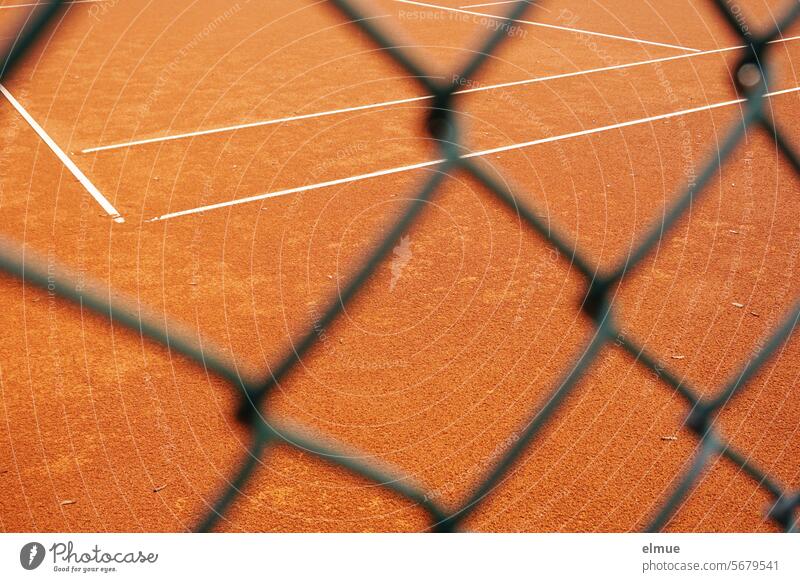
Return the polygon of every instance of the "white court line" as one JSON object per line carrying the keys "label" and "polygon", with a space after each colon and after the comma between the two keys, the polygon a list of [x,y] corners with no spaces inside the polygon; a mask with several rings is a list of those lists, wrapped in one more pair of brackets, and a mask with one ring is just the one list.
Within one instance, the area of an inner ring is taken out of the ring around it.
{"label": "white court line", "polygon": [[[504,1],[491,2],[487,3],[473,4],[461,6],[458,8],[464,9],[490,6],[501,5],[518,2],[520,0],[502,0]],[[532,5],[536,5],[535,2],[530,1],[526,1],[527,4]],[[537,6],[540,10],[544,9],[545,10],[550,11],[541,6]]]}
{"label": "white court line", "polygon": [[[255,195],[243,198],[165,214],[148,220],[147,222],[159,221],[262,200],[374,178],[439,165],[445,162],[444,158],[404,166],[396,167],[324,182]],[[742,98],[648,117],[545,138],[478,151],[460,156],[460,159],[467,159],[526,148],[534,146],[608,131],[652,122],[685,115],[744,103],[747,99]],[[766,98],[800,91],[800,86],[764,94]]]}
{"label": "white court line", "polygon": [[137,140],[94,147],[81,150],[82,154],[125,148],[142,145],[177,140],[193,137],[208,135],[270,125],[357,111],[401,104],[429,99],[433,96],[416,97],[383,102],[332,110],[276,119],[239,124],[160,137]]}
{"label": "white court line", "polygon": [[[13,9],[38,6],[48,4],[48,2],[32,2],[34,3],[29,3],[10,5],[0,5],[0,10],[5,9]],[[66,5],[73,4],[94,3],[107,2],[112,0],[67,0],[62,3]]]}
{"label": "white court line", "polygon": [[[400,105],[432,99],[432,95],[421,96],[387,101],[274,119],[238,124],[159,137],[122,142],[83,149],[80,153],[85,154],[137,146],[229,132],[245,129],[317,118],[339,114]],[[456,91],[452,94],[460,95],[562,79],[659,63],[738,50],[746,48],[744,45],[736,46],[652,59],[577,71],[477,87]],[[800,35],[781,39],[773,40],[770,44],[800,40]]]}
{"label": "white court line", "polygon": [[118,223],[124,222],[124,218],[120,214],[114,207],[67,155],[11,94],[4,85],[0,84],[0,91],[23,118],[60,160],[64,165],[83,186],[113,220]]}
{"label": "white court line", "polygon": [[[613,39],[676,49],[686,51],[699,52],[699,49],[665,43],[657,42],[593,31],[533,21],[517,19],[511,19],[512,22],[541,27],[579,33]],[[505,20],[505,16],[484,13],[421,2],[414,0],[393,0],[396,2],[407,4],[442,10],[462,13],[501,20]]]}

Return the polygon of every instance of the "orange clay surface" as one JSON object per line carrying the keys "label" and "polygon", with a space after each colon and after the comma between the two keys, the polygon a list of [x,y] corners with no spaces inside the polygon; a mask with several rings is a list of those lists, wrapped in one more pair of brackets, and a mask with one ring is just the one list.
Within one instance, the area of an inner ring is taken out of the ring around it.
{"label": "orange clay surface", "polygon": [[[426,100],[92,153],[88,148],[425,95],[424,90],[324,1],[112,1],[74,6],[4,85],[126,218],[115,224],[5,99],[0,99],[0,224],[3,235],[158,314],[181,322],[249,369],[264,371],[289,349],[407,204],[432,168],[399,173],[156,221],[150,219],[179,211],[439,158],[424,129]],[[446,507],[457,507],[509,447],[593,333],[579,308],[585,284],[570,265],[472,178],[452,175],[375,276],[264,406],[268,414],[405,472]],[[249,437],[233,415],[238,400],[224,382],[121,327],[7,277],[0,278],[0,531],[181,531],[194,528],[240,462]],[[755,130],[644,265],[626,275],[614,299],[620,326],[699,391],[710,396],[737,371],[800,294],[800,183],[767,136]],[[507,477],[464,524],[478,531],[626,531],[644,528],[691,460],[698,441],[682,426],[689,410],[672,390],[622,352],[609,347]],[[742,110],[731,106],[486,156],[484,160],[518,186],[518,195],[603,269],[624,258],[715,150]],[[483,150],[736,99],[731,51],[472,93],[458,99],[465,142],[471,150]],[[227,531],[419,531],[429,527],[424,513],[410,502],[305,454],[272,447],[218,528]],[[790,341],[717,419],[721,433],[786,488],[800,488],[800,337]],[[740,44],[705,0],[552,0],[525,18],[707,51]],[[521,24],[468,88],[686,54],[685,50]],[[667,527],[675,531],[772,531],[766,493],[731,462],[715,461]],[[446,79],[468,57],[491,20],[383,0],[368,4],[382,25],[396,27],[417,57]],[[800,40],[774,45],[773,91],[799,86]],[[769,111],[797,145],[800,92],[771,98]],[[756,27],[770,24],[786,2],[740,2]],[[0,10],[4,32],[28,9]],[[508,4],[473,9],[499,15]],[[464,0],[434,0],[444,6],[464,6]]]}

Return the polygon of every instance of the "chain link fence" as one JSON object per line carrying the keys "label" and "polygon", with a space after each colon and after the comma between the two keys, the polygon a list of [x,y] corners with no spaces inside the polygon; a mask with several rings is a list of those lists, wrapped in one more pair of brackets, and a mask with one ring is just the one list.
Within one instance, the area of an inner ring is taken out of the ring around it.
{"label": "chain link fence", "polygon": [[[354,1],[330,0],[330,4],[366,35],[432,95],[426,129],[438,145],[443,162],[412,197],[412,201],[344,287],[302,337],[261,381],[244,380],[233,364],[215,355],[215,351],[175,332],[176,326],[142,316],[141,310],[111,299],[96,286],[76,283],[77,279],[66,270],[48,269],[8,241],[0,246],[0,268],[7,274],[54,293],[66,300],[94,311],[193,360],[204,369],[227,380],[241,398],[237,419],[249,428],[252,442],[239,467],[196,530],[209,532],[238,498],[269,446],[285,445],[313,455],[404,496],[428,512],[431,531],[450,532],[459,530],[465,520],[496,487],[542,431],[604,347],[613,344],[627,351],[638,365],[646,367],[675,389],[685,402],[689,414],[684,425],[700,439],[696,454],[688,469],[646,526],[646,531],[661,531],[699,480],[712,458],[722,456],[739,467],[773,499],[767,515],[784,531],[797,532],[800,491],[792,491],[757,466],[722,436],[713,423],[718,412],[745,387],[775,351],[787,341],[800,317],[799,299],[779,324],[713,398],[700,397],[701,392],[661,364],[658,357],[619,331],[609,295],[625,274],[637,268],[684,215],[753,127],[766,133],[799,177],[800,157],[763,106],[769,82],[771,43],[800,18],[800,1],[789,0],[775,27],[757,36],[738,8],[723,0],[704,0],[713,6],[742,41],[735,77],[738,91],[745,99],[742,118],[731,125],[718,148],[713,149],[696,179],[679,196],[663,218],[653,225],[628,257],[603,274],[568,240],[542,221],[534,208],[523,203],[510,186],[476,158],[464,156],[454,94],[459,90],[458,79],[472,79],[486,64],[488,58],[507,38],[514,21],[537,10],[537,6],[524,0],[513,3],[500,24],[475,47],[474,57],[444,83],[398,43]],[[478,485],[456,509],[439,506],[420,486],[393,471],[357,460],[354,456],[305,436],[303,432],[276,426],[263,408],[265,399],[319,340],[319,331],[331,325],[391,251],[408,227],[415,222],[448,175],[456,170],[469,173],[575,267],[584,279],[586,292],[580,309],[594,322],[596,332],[546,396],[544,406],[532,412],[514,444],[482,478]],[[59,14],[66,1],[41,2],[5,49],[0,80],[5,80],[39,36]]]}

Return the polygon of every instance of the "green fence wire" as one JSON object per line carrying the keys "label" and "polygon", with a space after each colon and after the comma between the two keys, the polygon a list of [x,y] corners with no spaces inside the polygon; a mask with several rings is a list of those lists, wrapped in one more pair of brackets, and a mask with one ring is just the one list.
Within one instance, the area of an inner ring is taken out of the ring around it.
{"label": "green fence wire", "polygon": [[[757,36],[738,8],[723,0],[704,0],[712,4],[743,42],[735,77],[738,92],[746,98],[741,119],[732,124],[720,145],[712,150],[698,178],[677,197],[677,201],[628,255],[605,275],[577,250],[576,246],[539,219],[534,208],[523,203],[506,181],[477,159],[464,157],[457,114],[458,79],[470,79],[484,67],[489,56],[506,40],[512,23],[538,8],[525,0],[515,2],[496,29],[477,46],[470,61],[447,84],[431,72],[352,0],[330,0],[330,4],[365,34],[432,95],[427,126],[445,161],[432,172],[399,218],[336,297],[332,298],[323,314],[260,382],[242,378],[235,365],[218,356],[207,342],[198,343],[172,323],[167,325],[123,301],[114,300],[98,285],[76,284],[77,278],[64,269],[46,270],[43,262],[10,242],[0,243],[0,270],[98,313],[162,344],[168,350],[185,355],[208,371],[224,378],[242,399],[237,418],[250,429],[251,443],[236,472],[231,477],[196,530],[210,532],[235,501],[270,446],[284,445],[300,450],[391,490],[424,508],[430,518],[430,531],[454,532],[494,489],[522,455],[530,450],[535,439],[604,348],[611,344],[623,347],[638,364],[656,373],[682,397],[689,411],[684,425],[700,439],[693,462],[647,524],[646,531],[661,531],[699,480],[711,459],[721,456],[739,467],[771,496],[772,503],[766,515],[786,532],[798,532],[800,491],[791,491],[723,438],[713,423],[716,416],[742,390],[776,350],[785,344],[800,319],[800,299],[728,383],[711,398],[701,397],[701,392],[661,364],[656,356],[620,332],[615,322],[610,295],[625,274],[637,268],[702,193],[752,127],[766,133],[799,177],[800,158],[764,106],[764,95],[769,91],[771,42],[800,18],[800,1],[789,0],[781,19],[768,31]],[[319,340],[320,331],[332,324],[435,195],[446,177],[455,171],[467,171],[573,265],[585,280],[586,292],[580,309],[595,323],[595,333],[550,391],[543,407],[532,411],[518,438],[457,508],[445,508],[434,502],[426,491],[396,470],[360,461],[342,447],[324,444],[301,431],[275,425],[265,413],[264,400]],[[34,41],[59,14],[63,1],[55,0],[38,6],[4,52],[0,81],[5,79]]]}

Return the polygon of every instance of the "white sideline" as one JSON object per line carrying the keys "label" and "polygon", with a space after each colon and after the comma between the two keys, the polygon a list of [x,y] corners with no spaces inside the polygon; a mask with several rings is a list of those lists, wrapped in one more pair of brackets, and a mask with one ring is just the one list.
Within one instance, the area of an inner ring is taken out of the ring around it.
{"label": "white sideline", "polygon": [[[699,49],[676,45],[605,33],[539,22],[519,19],[512,19],[512,21],[517,23],[546,28],[578,33],[631,42],[687,51],[699,52]],[[467,14],[500,20],[505,20],[504,16],[500,15],[488,14],[459,8],[455,8],[422,2],[415,0],[393,0],[396,2],[430,8]]]}
{"label": "white sideline", "polygon": [[0,84],[0,91],[15,109],[53,152],[103,209],[115,222],[120,223],[124,222],[124,218],[120,214],[114,207],[67,155],[11,94],[4,85]]}
{"label": "white sideline", "polygon": [[[381,170],[349,177],[309,185],[281,190],[170,213],[149,219],[148,222],[160,221],[226,207],[338,185],[434,166],[444,163],[444,158],[410,165]],[[733,100],[648,117],[550,137],[483,150],[462,155],[460,159],[466,159],[500,153],[602,132],[666,119],[703,111],[740,104],[746,101],[746,97]],[[766,98],[800,91],[800,87],[795,87],[765,94]]]}
{"label": "white sideline", "polygon": [[[232,125],[165,136],[104,145],[83,149],[80,153],[85,154],[176,140],[278,124],[323,117],[339,114],[400,105],[432,99],[432,95],[425,95],[343,108],[274,119]],[[453,92],[454,96],[556,80],[628,68],[726,52],[743,49],[743,45],[677,55],[602,67],[502,83],[475,87]],[[800,35],[772,41],[771,44],[800,40]]]}

